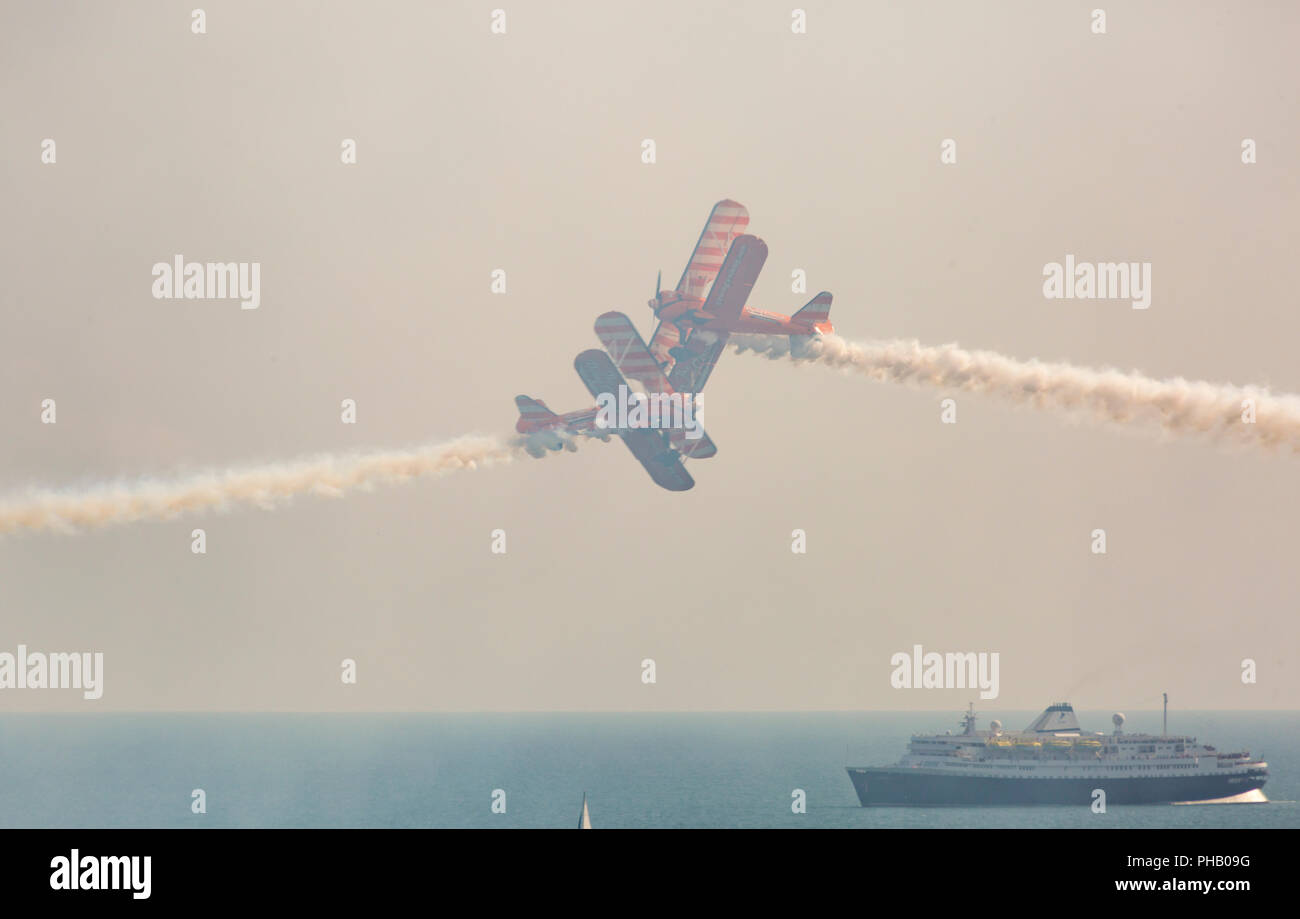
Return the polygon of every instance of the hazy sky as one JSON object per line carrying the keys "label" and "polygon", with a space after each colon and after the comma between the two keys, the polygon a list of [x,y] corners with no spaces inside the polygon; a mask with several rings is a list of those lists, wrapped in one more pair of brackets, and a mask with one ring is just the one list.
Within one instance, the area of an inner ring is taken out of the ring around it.
{"label": "hazy sky", "polygon": [[[791,34],[791,3],[492,3],[205,3],[207,35],[191,34],[189,3],[6,3],[0,12],[1,492],[175,473],[359,447],[400,446],[513,429],[517,392],[567,411],[591,404],[571,365],[603,310],[624,309],[648,336],[655,271],[674,283],[715,200],[741,200],[771,252],[751,302],[788,314],[823,287],[833,291],[836,330],[850,339],[909,337],[1036,357],[1300,391],[1294,254],[1300,241],[1295,53],[1300,15],[1294,4],[1149,3],[1108,6],[1107,35],[1091,34],[1091,3],[802,4],[809,31]],[[103,651],[105,696],[91,703],[72,692],[0,691],[0,710],[223,709],[635,710],[963,708],[973,692],[891,689],[894,651],[998,651],[1002,709],[1035,709],[1065,697],[1081,708],[1192,708],[1298,708],[1295,601],[1300,461],[1112,430],[960,394],[957,425],[940,424],[938,393],[726,353],[709,383],[707,419],[719,455],[692,465],[693,492],[660,491],[619,444],[348,497],[80,533],[0,538],[0,650]],[[1043,299],[1042,266],[1065,257],[1152,262],[1153,304]],[[153,299],[151,265],[180,253],[190,260],[261,262],[261,304]],[[341,139],[356,138],[358,164],[340,164]],[[358,685],[340,682],[341,659],[358,661]],[[207,529],[208,554],[190,553],[193,527]],[[1091,554],[1090,531],[1107,530],[1108,554]],[[340,423],[342,399],[357,400],[358,424]],[[1242,138],[1257,141],[1258,164],[1241,164]],[[1242,659],[1258,661],[1258,684],[1242,685]],[[808,554],[790,552],[792,529],[807,530]],[[507,270],[508,294],[489,292],[494,268]],[[793,269],[806,270],[810,294],[790,292]],[[957,141],[957,165],[939,163],[944,138]],[[489,553],[494,528],[507,530],[508,553]],[[57,164],[40,163],[42,139],[57,141]],[[507,10],[507,34],[488,30],[496,6]],[[57,400],[57,425],[39,422],[45,398]],[[642,659],[656,660],[658,683],[642,685]],[[644,138],[656,140],[657,163],[640,162]]]}

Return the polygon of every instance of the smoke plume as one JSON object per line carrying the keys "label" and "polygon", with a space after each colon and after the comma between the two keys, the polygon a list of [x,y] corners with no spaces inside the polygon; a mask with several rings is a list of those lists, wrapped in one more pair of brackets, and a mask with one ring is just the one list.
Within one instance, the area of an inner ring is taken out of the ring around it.
{"label": "smoke plume", "polygon": [[[1266,388],[1194,381],[1178,378],[1159,380],[1136,373],[1030,360],[1023,361],[986,351],[967,351],[954,344],[926,347],[915,341],[899,340],[853,343],[833,335],[795,343],[793,354],[789,336],[737,335],[732,338],[741,353],[748,349],[773,359],[785,357],[853,371],[876,381],[911,384],[990,395],[1017,404],[1045,410],[1067,412],[1117,424],[1145,424],[1173,434],[1198,435],[1222,442],[1300,451],[1300,396],[1272,393]],[[1252,407],[1254,422],[1246,421]]]}
{"label": "smoke plume", "polygon": [[[955,345],[927,346],[904,340],[852,343],[833,335],[796,342],[793,353],[789,336],[736,335],[732,339],[740,352],[749,350],[773,359],[785,357],[853,371],[880,382],[906,383],[995,396],[1016,404],[1078,414],[1117,424],[1147,424],[1171,433],[1199,435],[1225,442],[1300,451],[1300,396],[1270,393],[1266,388],[1172,379],[1158,380],[1132,372],[1091,369],[1060,363],[1021,361],[992,352],[963,350]],[[244,505],[270,507],[304,494],[340,496],[345,492],[512,461],[530,447],[528,440],[470,437],[412,449],[311,457],[297,461],[200,474],[170,481],[147,479],[68,490],[42,489],[0,500],[0,533],[94,527]]]}
{"label": "smoke plume", "polygon": [[471,437],[412,449],[308,457],[297,461],[200,474],[172,481],[145,480],[96,486],[82,490],[38,490],[0,500],[0,534],[21,530],[76,529],[149,519],[163,519],[186,513],[227,508],[233,505],[274,506],[298,495],[311,494],[338,497],[348,491],[508,462],[520,453],[518,442]]}

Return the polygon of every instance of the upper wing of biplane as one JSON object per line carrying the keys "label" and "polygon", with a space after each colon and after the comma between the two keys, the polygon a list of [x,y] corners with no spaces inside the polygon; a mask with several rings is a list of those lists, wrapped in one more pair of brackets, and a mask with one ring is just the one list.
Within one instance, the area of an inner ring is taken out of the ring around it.
{"label": "upper wing of biplane", "polygon": [[[647,428],[623,428],[615,430],[654,481],[666,490],[681,491],[690,489],[695,483],[686,470],[678,453],[667,446],[661,431]],[[620,385],[627,384],[605,351],[590,349],[578,355],[574,363],[575,369],[592,395],[599,401],[605,394],[616,394]]]}
{"label": "upper wing of biplane", "polygon": [[[657,393],[671,395],[675,393],[657,360],[651,353],[629,317],[620,312],[610,311],[598,317],[595,324],[596,333],[620,372],[626,377],[637,382],[650,394]],[[716,454],[717,448],[701,427],[698,437],[690,438],[682,427],[669,428],[669,436],[673,446],[685,456],[695,459],[707,458]],[[679,396],[679,400],[689,400],[691,412],[697,411],[697,403],[689,393]],[[679,401],[684,411],[687,402]]]}
{"label": "upper wing of biplane", "polygon": [[736,239],[730,248],[703,307],[704,312],[711,314],[715,321],[726,323],[739,319],[768,254],[768,248],[764,241],[754,236],[744,235]]}
{"label": "upper wing of biplane", "polygon": [[[745,235],[735,240],[730,249],[704,306],[704,311],[723,321],[739,318],[767,256],[767,246],[761,239]],[[728,332],[702,331],[691,335],[684,345],[676,349],[675,362],[669,375],[669,382],[675,392],[697,393],[702,390],[717,360],[725,348],[729,336]]]}
{"label": "upper wing of biplane", "polygon": [[749,222],[749,216],[746,208],[737,202],[727,199],[715,203],[676,289],[679,294],[696,299],[703,299],[710,283],[715,278],[733,240],[743,234]]}
{"label": "upper wing of biplane", "polygon": [[[676,288],[676,292],[682,297],[702,301],[718,273],[734,240],[743,234],[749,223],[747,208],[737,202],[726,199],[716,203],[709,216]],[[660,322],[650,339],[649,349],[662,368],[669,366],[672,360],[670,353],[672,348],[686,344],[678,327],[673,323]]]}

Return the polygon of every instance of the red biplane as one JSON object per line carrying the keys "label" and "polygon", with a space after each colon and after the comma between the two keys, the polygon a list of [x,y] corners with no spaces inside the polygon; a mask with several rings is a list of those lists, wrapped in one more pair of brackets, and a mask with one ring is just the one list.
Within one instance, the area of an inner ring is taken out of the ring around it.
{"label": "red biplane", "polygon": [[[605,440],[618,433],[657,484],[672,491],[688,490],[695,483],[683,464],[683,458],[704,459],[718,451],[698,422],[699,396],[731,333],[790,334],[792,342],[833,331],[829,318],[831,294],[823,291],[791,318],[746,307],[747,300],[768,253],[764,241],[744,233],[749,219],[745,207],[728,199],[715,205],[677,286],[672,291],[658,290],[650,305],[659,321],[648,346],[625,314],[610,311],[597,318],[595,330],[606,351],[586,350],[575,359],[575,369],[598,403],[596,407],[561,415],[553,412],[542,402],[523,395],[515,397],[521,415],[515,429],[525,436],[525,450],[538,457],[548,449],[574,448],[574,437],[587,435]],[[624,407],[631,401],[631,411],[618,411],[615,425],[608,410],[614,404]]]}

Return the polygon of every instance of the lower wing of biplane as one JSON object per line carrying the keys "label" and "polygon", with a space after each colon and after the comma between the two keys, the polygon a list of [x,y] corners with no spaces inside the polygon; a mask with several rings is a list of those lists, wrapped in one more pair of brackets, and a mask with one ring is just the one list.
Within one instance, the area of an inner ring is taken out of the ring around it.
{"label": "lower wing of biplane", "polygon": [[[562,414],[554,413],[542,401],[523,395],[515,397],[520,416],[515,428],[523,436],[524,450],[540,458],[547,450],[576,449],[576,437],[587,436],[608,440],[613,433],[619,435],[658,485],[672,491],[688,490],[695,483],[683,465],[683,458],[702,459],[716,455],[717,449],[701,425],[698,393],[677,393],[627,315],[612,311],[599,316],[594,329],[609,354],[592,349],[575,358],[575,369],[598,403],[594,408]],[[628,380],[635,383],[641,391],[633,391]]]}
{"label": "lower wing of biplane", "polygon": [[670,424],[666,428],[672,447],[688,459],[704,459],[716,454],[717,448],[699,423],[700,400],[697,393],[678,393],[671,385],[660,365],[639,334],[630,318],[621,312],[611,311],[598,317],[595,324],[595,332],[619,371],[627,378],[639,384],[649,396],[679,413],[678,420],[682,423]]}
{"label": "lower wing of biplane", "polygon": [[[620,436],[631,452],[658,485],[670,491],[684,491],[693,487],[694,481],[683,465],[682,455],[673,448],[668,430],[646,427],[617,426],[608,429]],[[617,399],[620,392],[627,393],[627,383],[605,351],[590,349],[579,354],[574,361],[575,370],[598,403],[607,403],[611,397]]]}

